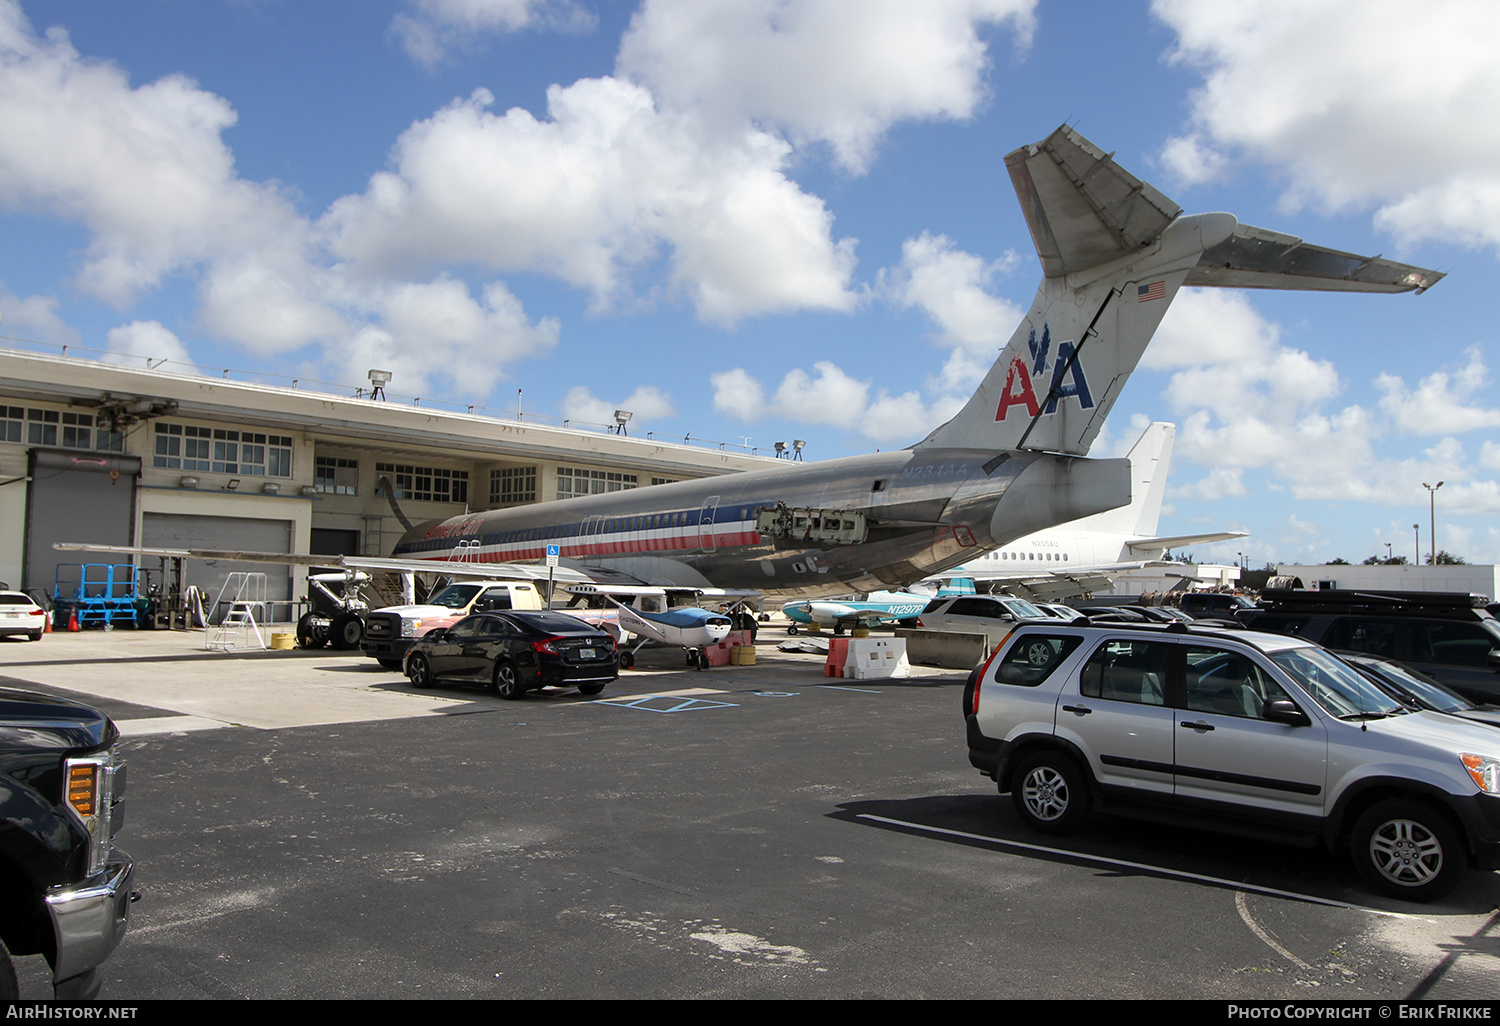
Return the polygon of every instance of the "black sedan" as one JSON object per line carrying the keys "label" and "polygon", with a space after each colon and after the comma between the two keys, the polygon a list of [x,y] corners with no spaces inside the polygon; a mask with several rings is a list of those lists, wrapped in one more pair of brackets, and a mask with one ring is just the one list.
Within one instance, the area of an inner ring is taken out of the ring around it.
{"label": "black sedan", "polygon": [[484,684],[493,688],[502,699],[519,699],[526,691],[548,686],[575,686],[585,695],[599,694],[607,683],[618,678],[618,654],[614,637],[576,618],[553,612],[508,611],[473,614],[446,628],[434,630],[417,641],[405,657],[404,672],[416,688],[429,688],[441,680]]}

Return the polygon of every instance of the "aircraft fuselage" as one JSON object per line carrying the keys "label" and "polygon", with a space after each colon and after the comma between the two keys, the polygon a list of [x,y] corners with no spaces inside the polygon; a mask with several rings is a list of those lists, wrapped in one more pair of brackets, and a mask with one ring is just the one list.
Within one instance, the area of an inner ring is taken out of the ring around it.
{"label": "aircraft fuselage", "polygon": [[[1126,460],[1090,460],[1037,452],[918,448],[733,474],[472,514],[417,525],[399,542],[394,555],[414,558],[512,562],[544,559],[548,545],[559,545],[563,564],[617,571],[639,579],[685,586],[760,590],[769,596],[826,596],[901,587],[960,564],[982,552],[1046,526],[1123,505],[1130,500],[1129,466]],[[852,541],[809,538],[799,531],[765,533],[763,513],[779,509],[863,515],[861,538]]]}

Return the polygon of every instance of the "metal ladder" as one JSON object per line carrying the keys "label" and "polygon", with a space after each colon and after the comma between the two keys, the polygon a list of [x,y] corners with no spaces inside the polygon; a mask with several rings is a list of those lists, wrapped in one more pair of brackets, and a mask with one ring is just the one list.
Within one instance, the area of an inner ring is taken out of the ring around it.
{"label": "metal ladder", "polygon": [[268,647],[266,638],[259,627],[266,617],[266,574],[262,572],[234,572],[229,574],[219,594],[210,608],[215,610],[219,608],[226,594],[232,594],[229,607],[218,625],[205,635],[205,650],[216,649],[226,651],[237,648],[248,648],[253,646],[263,650]]}

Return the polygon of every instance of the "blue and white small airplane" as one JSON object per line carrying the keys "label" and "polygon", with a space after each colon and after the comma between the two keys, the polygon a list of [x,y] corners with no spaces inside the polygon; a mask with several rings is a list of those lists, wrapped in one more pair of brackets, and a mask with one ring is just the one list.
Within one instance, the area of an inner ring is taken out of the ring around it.
{"label": "blue and white small airplane", "polygon": [[834,627],[837,634],[846,628],[867,627],[917,616],[930,601],[931,597],[907,592],[880,591],[846,599],[806,600],[783,604],[781,612],[793,623],[788,627],[788,634],[797,634],[798,625],[815,624]]}

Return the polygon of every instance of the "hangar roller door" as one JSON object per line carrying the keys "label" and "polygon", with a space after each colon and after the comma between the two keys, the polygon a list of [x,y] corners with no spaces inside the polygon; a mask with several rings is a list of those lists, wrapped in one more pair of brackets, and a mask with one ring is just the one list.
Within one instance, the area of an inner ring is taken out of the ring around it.
{"label": "hangar roller door", "polygon": [[129,562],[130,558],[83,552],[61,552],[53,548],[54,542],[75,542],[127,546],[132,544],[136,487],[141,465],[139,458],[90,453],[32,449],[29,454],[30,484],[27,497],[24,587],[52,593],[57,565],[66,563]]}
{"label": "hangar roller door", "polygon": [[[146,512],[143,518],[143,546],[154,547],[288,553],[292,552],[293,522],[284,520],[157,513]],[[230,572],[261,572],[266,574],[268,600],[284,600],[292,597],[292,579],[289,567],[274,564],[245,562],[190,560],[185,569],[186,582],[206,592],[205,602],[214,599]],[[277,612],[286,615],[284,606]]]}

